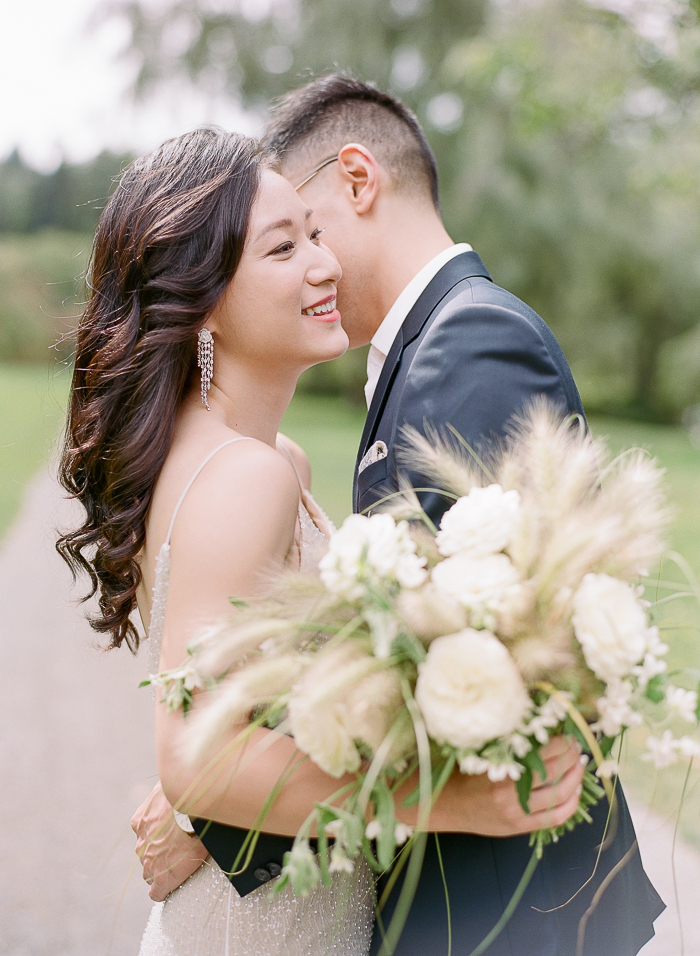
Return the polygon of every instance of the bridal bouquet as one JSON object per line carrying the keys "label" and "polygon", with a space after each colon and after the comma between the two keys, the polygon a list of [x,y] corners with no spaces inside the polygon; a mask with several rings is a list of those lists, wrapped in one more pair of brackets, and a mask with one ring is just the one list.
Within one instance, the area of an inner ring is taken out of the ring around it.
{"label": "bridal bouquet", "polygon": [[[194,643],[186,666],[157,677],[170,707],[189,707],[195,687],[207,688],[211,699],[191,716],[188,740],[193,752],[206,752],[224,730],[247,723],[236,739],[242,746],[253,728],[262,725],[293,735],[298,748],[332,777],[353,776],[330,801],[318,803],[297,836],[277,885],[291,882],[300,895],[335,871],[352,870],[361,851],[377,872],[420,850],[430,808],[453,771],[513,780],[526,812],[534,775],[545,773],[540,751],[554,734],[572,734],[591,758],[576,814],[563,826],[532,834],[533,857],[567,830],[590,819],[587,809],[612,787],[617,768],[614,746],[625,730],[646,721],[652,729],[645,758],[658,767],[700,754],[700,745],[691,734],[673,735],[679,720],[694,730],[700,717],[697,689],[670,682],[664,657],[668,650],[653,622],[654,610],[642,597],[642,583],[661,556],[668,517],[660,470],[642,451],[631,451],[610,462],[602,445],[540,403],[514,427],[509,439],[491,460],[480,461],[454,438],[408,434],[406,456],[412,470],[427,476],[452,504],[436,529],[409,486],[389,498],[383,513],[350,516],[331,540],[317,579],[291,574],[281,580],[272,598],[255,607],[239,605],[234,618]],[[396,819],[396,792],[412,779],[416,790],[402,803],[419,805],[416,832]],[[313,853],[308,839],[316,832],[319,852]]]}

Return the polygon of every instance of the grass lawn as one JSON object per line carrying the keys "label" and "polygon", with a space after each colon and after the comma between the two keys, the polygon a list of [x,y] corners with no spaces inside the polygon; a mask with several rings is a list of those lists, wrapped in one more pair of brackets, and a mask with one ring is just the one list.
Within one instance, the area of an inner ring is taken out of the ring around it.
{"label": "grass lawn", "polygon": [[309,457],[312,473],[312,490],[315,497],[334,522],[339,525],[352,509],[352,480],[356,457],[366,412],[364,406],[352,406],[343,400],[330,397],[300,394],[295,397],[282,423],[281,430],[304,448]]}
{"label": "grass lawn", "polygon": [[[45,369],[0,366],[0,537],[19,508],[24,486],[32,474],[52,456],[60,426],[68,385],[68,377]],[[293,401],[281,428],[307,451],[311,462],[315,497],[338,525],[351,510],[352,474],[365,411],[334,398],[300,395]],[[687,558],[696,573],[700,575],[700,451],[692,446],[684,429],[600,418],[591,423],[595,435],[608,436],[613,451],[640,444],[656,456],[667,470],[671,499],[678,513],[670,544]],[[644,748],[645,731],[628,735],[623,775],[626,787],[670,819],[676,818],[685,769],[678,765],[659,774],[634,757]],[[671,665],[700,668],[700,610],[692,601],[680,601],[669,604],[659,622],[672,646]],[[695,769],[681,817],[682,837],[700,846],[700,773]],[[669,564],[663,571],[663,576],[679,575]]]}
{"label": "grass lawn", "polygon": [[54,453],[63,420],[69,381],[67,373],[59,374],[49,367],[0,365],[0,538],[8,528],[20,505],[26,483],[41,466],[51,459]]}

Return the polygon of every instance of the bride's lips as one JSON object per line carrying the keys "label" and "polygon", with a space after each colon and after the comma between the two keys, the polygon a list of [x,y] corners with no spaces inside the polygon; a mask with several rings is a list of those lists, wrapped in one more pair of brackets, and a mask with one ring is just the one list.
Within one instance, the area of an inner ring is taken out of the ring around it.
{"label": "bride's lips", "polygon": [[330,324],[340,321],[341,317],[337,308],[334,308],[329,311],[325,311],[314,313],[311,311],[332,302],[335,307],[336,294],[337,293],[333,293],[311,305],[302,309],[302,314],[306,317],[322,322]]}

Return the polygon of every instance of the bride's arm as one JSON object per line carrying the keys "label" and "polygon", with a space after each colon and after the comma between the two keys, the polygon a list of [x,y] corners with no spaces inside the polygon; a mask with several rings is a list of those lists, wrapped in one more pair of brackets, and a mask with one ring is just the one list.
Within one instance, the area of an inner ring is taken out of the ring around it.
{"label": "bride's arm", "polygon": [[[161,667],[174,668],[186,657],[186,645],[203,625],[227,612],[229,596],[252,597],[263,592],[272,572],[280,569],[293,541],[298,499],[297,482],[289,463],[271,449],[252,442],[244,452],[241,442],[231,454],[220,453],[202,474],[183,503],[172,539],[172,558]],[[161,782],[169,801],[192,816],[199,816],[242,828],[253,827],[268,796],[283,774],[292,768],[262,826],[266,832],[294,835],[317,801],[326,799],[351,779],[330,778],[296,749],[292,739],[275,731],[260,728],[253,731],[243,751],[238,747],[212,770],[206,758],[193,765],[182,758],[180,745],[185,719],[180,711],[168,714],[163,705],[157,705],[156,735]],[[548,779],[533,791],[529,817],[520,808],[512,781],[495,784],[485,778],[454,775],[431,815],[430,830],[507,836],[562,822],[575,810],[581,771],[576,750],[560,740],[551,743],[547,753]],[[232,746],[238,727],[217,743],[209,758]],[[399,810],[401,819],[413,825],[416,821],[416,808]]]}
{"label": "bride's arm", "polygon": [[[298,504],[298,484],[291,465],[281,454],[259,443],[239,443],[219,453],[203,471],[183,502],[172,536],[170,580],[161,658],[162,670],[178,666],[186,656],[187,645],[204,626],[230,612],[229,597],[251,598],[264,592],[272,576],[280,571],[293,544]],[[257,729],[249,740],[243,761],[238,760],[240,750],[227,760],[224,771],[206,772],[206,760],[192,764],[182,758],[180,740],[186,723],[181,712],[169,713],[160,702],[156,710],[156,738],[160,779],[170,803],[185,807],[188,813],[247,828],[253,825],[267,796],[292,758],[301,761],[266,819],[265,831],[294,834],[317,800],[330,796],[342,783],[326,775],[297,752],[291,739],[274,731]],[[219,752],[228,742],[223,739],[216,744]]]}

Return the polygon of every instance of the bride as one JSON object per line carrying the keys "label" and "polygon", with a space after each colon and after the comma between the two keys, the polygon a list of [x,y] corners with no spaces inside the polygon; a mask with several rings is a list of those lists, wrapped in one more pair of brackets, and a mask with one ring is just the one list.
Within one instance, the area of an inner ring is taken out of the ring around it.
{"label": "bride", "polygon": [[[137,606],[160,670],[179,666],[194,634],[230,611],[229,596],[254,597],[263,593],[273,574],[287,568],[312,570],[322,552],[329,525],[309,494],[309,464],[303,452],[277,431],[301,373],[313,364],[340,356],[349,344],[334,302],[341,267],[321,240],[322,230],[289,183],[272,169],[251,139],[213,129],[201,129],[168,142],[127,169],[101,217],[92,254],[89,301],[80,322],[67,432],[60,473],[65,488],[85,505],[85,523],[59,540],[59,549],[74,570],[87,571],[100,604],[92,627],[109,636],[109,646],[137,649],[140,639],[130,616]],[[270,864],[257,889],[242,894],[211,859],[153,911],[142,942],[141,956],[282,956],[368,953],[374,916],[373,885],[363,862],[301,900],[290,891],[269,892],[278,870]],[[247,763],[233,757],[227,773],[206,773],[206,762],[193,766],[179,757],[183,716],[156,704],[156,736],[160,777],[167,799],[191,815],[247,830],[254,827],[267,795],[292,766],[263,824],[266,834],[293,836],[317,800],[325,800],[343,784],[299,757],[291,738],[261,727],[252,734]],[[430,830],[517,833],[565,821],[576,808],[582,770],[575,747],[553,740],[547,755],[548,779],[533,791],[531,816],[521,814],[514,787],[454,775],[431,816]],[[415,808],[398,813],[410,825]]]}

